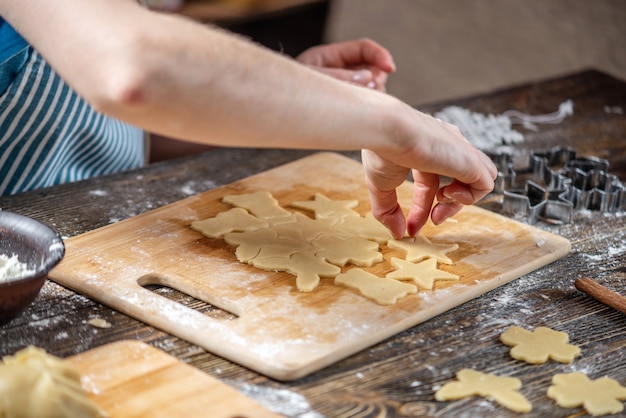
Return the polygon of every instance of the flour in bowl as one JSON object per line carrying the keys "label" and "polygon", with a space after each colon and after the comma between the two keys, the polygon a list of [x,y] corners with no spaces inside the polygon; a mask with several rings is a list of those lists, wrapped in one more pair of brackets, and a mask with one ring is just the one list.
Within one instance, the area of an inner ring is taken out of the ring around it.
{"label": "flour in bowl", "polygon": [[0,255],[0,283],[2,282],[21,277],[34,273],[34,270],[28,268],[26,264],[19,261],[16,255],[9,257],[5,255]]}

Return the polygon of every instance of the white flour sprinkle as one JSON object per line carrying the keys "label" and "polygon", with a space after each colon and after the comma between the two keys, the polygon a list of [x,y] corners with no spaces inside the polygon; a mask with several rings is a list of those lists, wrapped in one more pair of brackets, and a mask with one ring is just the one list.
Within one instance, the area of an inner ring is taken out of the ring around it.
{"label": "white flour sprinkle", "polygon": [[262,405],[274,412],[290,417],[297,418],[322,418],[322,415],[312,410],[306,398],[300,394],[284,389],[277,389],[248,384],[237,385],[239,390],[246,395],[252,398]]}
{"label": "white flour sprinkle", "polygon": [[461,131],[473,145],[482,150],[492,150],[502,145],[516,144],[523,142],[524,138],[521,133],[512,129],[512,123],[509,117],[502,115],[485,115],[473,112],[457,106],[450,106],[435,114],[434,116],[442,120],[457,126]]}
{"label": "white flour sprinkle", "polygon": [[5,255],[0,255],[0,282],[6,281],[17,278],[34,273],[34,270],[28,268],[26,264],[19,261],[16,255],[9,257]]}
{"label": "white flour sprinkle", "polygon": [[524,142],[523,134],[513,129],[512,124],[521,124],[526,129],[537,131],[537,124],[557,124],[573,114],[573,101],[567,100],[559,105],[558,110],[549,114],[532,115],[513,110],[509,110],[497,115],[490,114],[486,115],[457,106],[450,106],[433,115],[437,118],[457,126],[472,144],[483,151],[496,151],[499,147]]}

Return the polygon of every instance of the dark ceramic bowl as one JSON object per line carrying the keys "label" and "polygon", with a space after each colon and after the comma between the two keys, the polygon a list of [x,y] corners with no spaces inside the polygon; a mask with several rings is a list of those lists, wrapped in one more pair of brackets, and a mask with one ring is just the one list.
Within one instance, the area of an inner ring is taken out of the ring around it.
{"label": "dark ceramic bowl", "polygon": [[31,218],[10,212],[0,210],[0,254],[9,257],[16,255],[20,262],[25,264],[30,272],[19,277],[4,278],[0,277],[0,325],[7,323],[21,313],[25,308],[31,304],[38,294],[47,277],[49,271],[60,262],[64,255],[65,248],[62,240],[56,232],[47,226]]}

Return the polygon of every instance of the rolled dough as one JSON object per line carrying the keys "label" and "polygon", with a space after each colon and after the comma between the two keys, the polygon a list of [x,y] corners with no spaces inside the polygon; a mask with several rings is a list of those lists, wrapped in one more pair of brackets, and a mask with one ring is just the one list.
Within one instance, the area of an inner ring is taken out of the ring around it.
{"label": "rolled dough", "polygon": [[43,350],[34,346],[30,346],[9,357],[5,357],[0,365],[0,417],[23,418],[58,418],[63,417],[86,418],[107,417],[106,413],[89,400],[81,385],[80,375],[77,371],[62,359],[49,355]]}
{"label": "rolled dough", "polygon": [[[426,237],[420,236],[399,241],[393,240],[389,231],[368,212],[364,218],[353,209],[358,205],[358,200],[332,200],[317,192],[312,200],[293,202],[290,206],[314,213],[313,218],[299,212],[292,213],[281,207],[269,192],[256,192],[247,194],[225,196],[222,201],[235,207],[212,218],[192,222],[191,227],[210,238],[219,238],[221,233],[226,243],[236,247],[235,254],[239,261],[268,271],[284,271],[296,276],[296,286],[301,291],[309,292],[317,287],[322,277],[335,278],[335,283],[357,290],[360,294],[381,304],[395,303],[398,299],[417,292],[417,287],[402,280],[412,280],[423,288],[432,289],[434,280],[450,280],[459,279],[456,275],[437,269],[437,262],[453,263],[445,254],[459,247],[455,244],[433,244]],[[370,267],[384,260],[382,244],[406,250],[408,261],[396,259],[390,261],[397,270],[383,278],[352,266]],[[413,264],[414,260],[422,263]]]}

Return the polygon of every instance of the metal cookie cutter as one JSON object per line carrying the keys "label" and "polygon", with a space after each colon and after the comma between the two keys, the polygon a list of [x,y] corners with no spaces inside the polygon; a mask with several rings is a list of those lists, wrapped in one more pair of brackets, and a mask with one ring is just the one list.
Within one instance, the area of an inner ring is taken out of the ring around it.
{"label": "metal cookie cutter", "polygon": [[513,157],[512,152],[501,151],[500,152],[488,153],[487,154],[496,166],[498,170],[496,181],[495,179],[494,191],[501,194],[503,191],[515,187],[516,172],[514,168]]}
{"label": "metal cookie cutter", "polygon": [[569,191],[567,188],[557,189],[550,189],[539,185],[531,180],[526,181],[524,190],[505,190],[503,193],[503,201],[502,212],[507,215],[517,218],[521,217],[527,219],[528,223],[533,224],[540,220],[544,220],[553,223],[557,222],[562,223],[567,223],[571,222],[574,206],[567,198]]}
{"label": "metal cookie cutter", "polygon": [[606,212],[614,212],[622,208],[626,202],[624,191],[624,186],[617,177],[602,170],[594,169],[584,172],[577,168],[571,168],[570,175],[573,181],[570,199],[574,204],[577,209],[585,209]]}
{"label": "metal cookie cutter", "polygon": [[[532,224],[542,220],[552,223],[570,223],[574,210],[587,210],[613,212],[626,208],[626,188],[617,177],[608,173],[609,161],[595,157],[577,157],[574,149],[565,147],[556,147],[547,151],[532,152],[527,167],[517,170],[513,168],[512,155],[490,155],[498,167],[499,172],[495,190],[504,194],[502,209],[504,214],[525,218]],[[516,181],[520,178],[526,179],[523,187],[516,187]]]}

